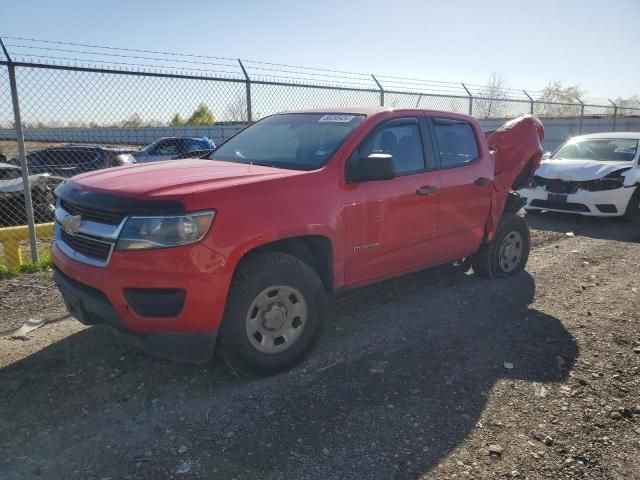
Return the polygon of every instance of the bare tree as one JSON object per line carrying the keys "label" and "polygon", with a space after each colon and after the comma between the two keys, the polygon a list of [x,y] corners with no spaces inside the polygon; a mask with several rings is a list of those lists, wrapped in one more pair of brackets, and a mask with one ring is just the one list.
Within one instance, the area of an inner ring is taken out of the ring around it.
{"label": "bare tree", "polygon": [[126,120],[122,121],[120,126],[122,127],[129,128],[136,128],[144,126],[144,123],[139,113],[133,113],[133,114],[129,116]]}
{"label": "bare tree", "polygon": [[226,107],[225,112],[225,116],[227,121],[238,122],[248,122],[248,117],[246,95],[239,93]]}
{"label": "bare tree", "polygon": [[508,90],[506,81],[502,75],[496,72],[492,72],[484,87],[479,92],[478,96],[483,98],[474,101],[474,113],[481,118],[500,118],[505,116],[508,98],[507,90]]}
{"label": "bare tree", "polygon": [[[618,115],[621,116],[640,115],[640,97],[637,95],[632,95],[632,96],[625,98],[619,96],[614,101],[618,108]],[[609,109],[608,113],[613,115],[614,111],[613,107]]]}
{"label": "bare tree", "polygon": [[536,99],[535,110],[536,115],[543,117],[574,117],[580,115],[581,108],[579,100],[585,93],[578,85],[563,87],[561,81],[552,81],[547,85],[540,96]]}

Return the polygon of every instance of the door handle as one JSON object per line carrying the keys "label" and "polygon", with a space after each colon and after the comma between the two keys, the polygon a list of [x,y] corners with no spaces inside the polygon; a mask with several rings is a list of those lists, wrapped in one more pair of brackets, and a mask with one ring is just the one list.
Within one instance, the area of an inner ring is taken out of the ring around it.
{"label": "door handle", "polygon": [[483,186],[488,184],[489,182],[490,184],[490,179],[486,177],[478,177],[474,182],[475,185],[479,186]]}
{"label": "door handle", "polygon": [[438,188],[434,186],[423,186],[418,189],[417,189],[416,193],[417,195],[428,196],[435,194],[438,190]]}

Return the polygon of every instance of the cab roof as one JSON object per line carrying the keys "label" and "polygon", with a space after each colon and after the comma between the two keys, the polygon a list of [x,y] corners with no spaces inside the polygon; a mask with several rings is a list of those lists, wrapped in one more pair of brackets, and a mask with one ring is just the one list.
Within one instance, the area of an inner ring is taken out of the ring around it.
{"label": "cab roof", "polygon": [[439,110],[435,110],[416,108],[404,108],[382,107],[335,107],[330,108],[304,109],[278,112],[277,114],[307,113],[314,114],[347,114],[373,116],[373,115],[385,112],[400,111],[412,112],[422,114],[435,113],[433,114],[444,113],[451,115],[467,116],[468,115]]}

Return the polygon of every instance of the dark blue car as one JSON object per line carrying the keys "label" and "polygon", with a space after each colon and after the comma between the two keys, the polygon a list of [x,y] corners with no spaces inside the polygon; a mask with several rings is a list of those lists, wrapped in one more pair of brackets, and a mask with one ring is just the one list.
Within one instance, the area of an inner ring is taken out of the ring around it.
{"label": "dark blue car", "polygon": [[197,158],[209,153],[215,148],[215,144],[207,137],[164,137],[147,146],[139,152],[133,153],[136,163],[143,163],[180,158]]}

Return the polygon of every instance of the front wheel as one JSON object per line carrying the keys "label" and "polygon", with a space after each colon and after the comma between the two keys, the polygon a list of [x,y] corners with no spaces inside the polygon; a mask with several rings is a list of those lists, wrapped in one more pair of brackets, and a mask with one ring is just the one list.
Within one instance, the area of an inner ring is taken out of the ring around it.
{"label": "front wheel", "polygon": [[621,218],[623,221],[630,222],[636,218],[640,216],[640,186],[637,186],[634,192],[629,201],[625,211]]}
{"label": "front wheel", "polygon": [[232,284],[220,333],[218,352],[224,362],[236,371],[246,375],[277,373],[299,362],[312,346],[319,336],[326,308],[326,294],[321,280],[311,267],[296,257],[281,253],[271,252],[256,255],[245,260],[239,265]]}
{"label": "front wheel", "polygon": [[528,260],[530,249],[530,234],[528,226],[523,218],[513,213],[505,213],[502,218],[492,241],[483,244],[478,252],[473,257],[472,264],[475,272],[480,275],[489,278],[513,276],[524,269]]}

